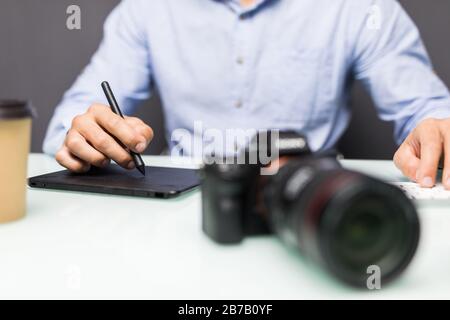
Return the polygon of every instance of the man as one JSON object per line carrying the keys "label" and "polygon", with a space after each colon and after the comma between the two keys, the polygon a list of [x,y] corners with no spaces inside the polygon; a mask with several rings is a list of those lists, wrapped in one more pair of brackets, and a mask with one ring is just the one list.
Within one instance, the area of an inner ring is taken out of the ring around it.
{"label": "man", "polygon": [[[44,151],[55,154],[59,163],[73,171],[87,171],[91,165],[104,166],[112,159],[125,168],[133,168],[133,162],[125,148],[138,152],[143,152],[154,135],[152,129],[140,120],[132,117],[123,120],[110,111],[98,85],[105,79],[110,82],[126,114],[131,114],[139,102],[149,97],[153,85],[157,85],[164,105],[168,131],[183,128],[193,132],[195,121],[201,121],[205,127],[223,130],[228,128],[293,129],[305,133],[314,151],[329,148],[336,143],[349,122],[348,93],[352,78],[362,81],[374,99],[381,119],[395,122],[395,137],[400,146],[393,160],[406,176],[427,188],[436,184],[436,174],[440,157],[444,156],[444,185],[450,189],[450,96],[448,90],[433,72],[429,59],[416,27],[397,1],[393,0],[146,0],[125,0],[115,9],[106,22],[103,42],[91,62],[64,97],[51,122],[44,144]],[[191,154],[196,152],[180,141],[184,153]]]}

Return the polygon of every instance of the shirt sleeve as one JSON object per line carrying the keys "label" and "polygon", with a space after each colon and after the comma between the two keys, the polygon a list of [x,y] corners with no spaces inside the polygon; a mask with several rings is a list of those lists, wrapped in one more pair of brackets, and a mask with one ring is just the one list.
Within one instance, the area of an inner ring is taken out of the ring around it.
{"label": "shirt sleeve", "polygon": [[140,102],[150,97],[151,77],[151,69],[147,39],[145,28],[145,18],[143,14],[142,1],[130,0],[124,0],[111,12],[104,25],[104,37],[97,51],[93,56],[89,64],[78,77],[72,87],[65,93],[61,102],[56,108],[47,130],[43,145],[44,153],[55,154],[62,145],[67,131],[71,128],[72,119],[77,115],[84,113],[91,104],[96,103],[108,104],[101,88],[101,81],[108,81],[111,85],[124,114],[131,114]]}
{"label": "shirt sleeve", "polygon": [[373,98],[381,119],[395,122],[395,138],[398,144],[401,144],[408,134],[416,127],[418,123],[427,118],[445,118],[450,117],[450,98],[449,91],[433,70],[430,60],[417,28],[409,16],[396,0],[372,0],[368,8],[366,3],[364,21],[360,24],[356,44],[354,48],[354,68],[355,78],[361,81]]}

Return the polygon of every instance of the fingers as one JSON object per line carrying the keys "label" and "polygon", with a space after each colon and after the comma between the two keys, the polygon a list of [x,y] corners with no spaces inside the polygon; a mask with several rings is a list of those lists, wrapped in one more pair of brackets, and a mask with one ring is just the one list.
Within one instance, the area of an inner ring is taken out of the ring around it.
{"label": "fingers", "polygon": [[420,164],[417,176],[417,182],[423,187],[430,188],[434,186],[436,182],[436,176],[438,168],[439,162],[443,148],[441,134],[439,128],[436,126],[427,126],[426,129],[421,131],[418,137],[420,144]]}
{"label": "fingers", "polygon": [[443,147],[444,145],[444,160],[443,165],[444,169],[443,171],[442,180],[443,184],[446,189],[450,190],[450,131],[449,133],[445,133],[444,138]]}
{"label": "fingers", "polygon": [[89,110],[93,115],[97,124],[106,130],[110,134],[119,140],[120,142],[131,150],[140,153],[144,151],[151,139],[147,139],[144,135],[137,131],[131,126],[121,117],[113,113],[109,107],[100,105],[93,105]]}
{"label": "fingers", "polygon": [[131,117],[123,119],[122,117],[113,113],[110,107],[97,104],[90,107],[87,112],[74,118],[72,122],[72,126],[67,135],[62,149],[58,152],[57,159],[59,163],[71,170],[77,172],[86,172],[93,165],[99,167],[103,167],[109,164],[109,160],[111,159],[124,168],[131,169],[135,168],[134,162],[127,149],[140,153],[144,151],[153,137],[153,133],[152,129],[139,119]]}
{"label": "fingers", "polygon": [[79,132],[74,130],[70,130],[66,138],[65,144],[70,153],[75,156],[79,159],[84,161],[97,167],[104,167],[109,164],[109,160],[105,155],[93,148]]}
{"label": "fingers", "polygon": [[436,183],[436,178],[440,160],[444,152],[445,154],[445,167],[443,179],[444,184],[450,188],[450,141],[449,120],[445,120],[427,119],[422,122],[408,137],[398,150],[394,157],[394,162],[397,166],[410,179],[419,183],[421,187],[432,188]]}
{"label": "fingers", "polygon": [[407,140],[399,149],[395,154],[394,159],[394,163],[397,167],[397,168],[401,170],[403,174],[411,180],[416,182],[417,175],[420,164],[420,160],[418,157],[418,150],[415,145],[414,145]]}
{"label": "fingers", "polygon": [[151,127],[150,127],[146,124],[140,119],[135,117],[125,117],[125,119],[126,123],[145,138],[148,143],[151,142],[154,136],[154,133]]}
{"label": "fingers", "polygon": [[[67,145],[70,151],[89,163],[93,163],[92,161],[96,161],[95,163],[100,163],[107,159],[111,159],[121,166],[128,169],[134,169],[134,163],[128,151],[123,148],[118,142],[93,121],[86,121],[83,126],[79,128],[79,135],[70,135],[70,131],[67,140]],[[80,137],[85,139],[85,141],[80,141]]]}
{"label": "fingers", "polygon": [[81,160],[75,157],[71,154],[66,146],[63,146],[58,152],[56,155],[56,161],[61,165],[73,172],[82,173],[86,172],[90,169],[90,165],[84,161]]}

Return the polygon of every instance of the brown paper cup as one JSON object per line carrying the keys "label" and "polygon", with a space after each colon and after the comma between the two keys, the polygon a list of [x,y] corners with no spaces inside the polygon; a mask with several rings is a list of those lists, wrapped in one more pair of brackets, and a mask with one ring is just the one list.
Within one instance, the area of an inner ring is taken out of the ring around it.
{"label": "brown paper cup", "polygon": [[33,113],[30,104],[22,101],[0,100],[0,151],[1,155],[0,160],[0,223],[10,222],[22,218],[26,212],[26,191],[27,163],[30,145],[31,127]]}

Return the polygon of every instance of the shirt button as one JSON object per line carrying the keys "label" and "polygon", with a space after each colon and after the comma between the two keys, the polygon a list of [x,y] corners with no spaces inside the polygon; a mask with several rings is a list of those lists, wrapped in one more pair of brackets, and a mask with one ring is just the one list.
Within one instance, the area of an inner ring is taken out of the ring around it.
{"label": "shirt button", "polygon": [[240,65],[244,64],[244,58],[242,57],[238,57],[236,60],[236,62]]}
{"label": "shirt button", "polygon": [[241,100],[237,101],[236,100],[235,107],[237,108],[241,108],[243,104]]}

